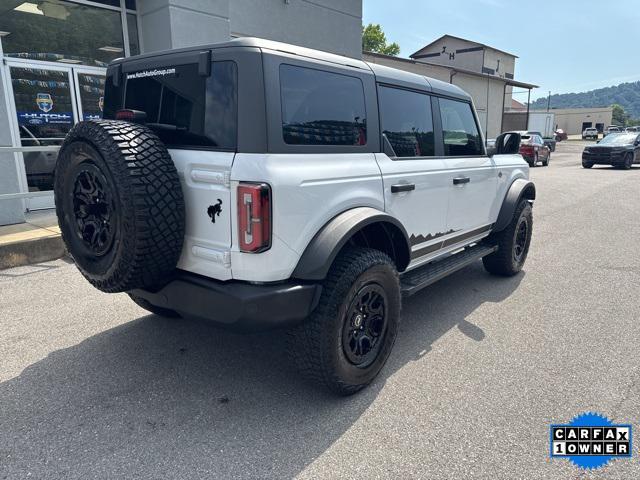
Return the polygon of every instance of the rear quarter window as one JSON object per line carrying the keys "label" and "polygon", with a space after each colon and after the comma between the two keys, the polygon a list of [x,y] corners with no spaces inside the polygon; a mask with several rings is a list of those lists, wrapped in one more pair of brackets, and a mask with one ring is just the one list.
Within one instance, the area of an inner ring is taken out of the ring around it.
{"label": "rear quarter window", "polygon": [[126,78],[124,108],[144,111],[147,117],[146,122],[167,146],[182,148],[187,147],[221,149],[235,149],[237,144],[237,65],[231,61],[213,62],[211,76],[207,77],[198,74],[198,66],[194,64],[183,65],[150,71],[127,73]]}
{"label": "rear quarter window", "polygon": [[283,64],[280,68],[280,80],[283,141],[288,144],[301,145],[367,145],[367,128],[363,82],[359,78],[315,69]]}

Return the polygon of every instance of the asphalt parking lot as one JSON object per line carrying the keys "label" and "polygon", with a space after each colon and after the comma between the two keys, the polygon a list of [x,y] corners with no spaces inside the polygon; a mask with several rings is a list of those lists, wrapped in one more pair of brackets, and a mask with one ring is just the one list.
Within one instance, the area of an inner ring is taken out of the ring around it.
{"label": "asphalt parking lot", "polygon": [[587,171],[580,166],[581,142],[562,142],[552,157],[550,166],[534,168],[531,175],[538,188],[533,241],[524,273],[509,279],[490,277],[478,263],[430,287],[404,303],[401,332],[387,366],[372,387],[351,398],[336,398],[301,381],[288,365],[281,332],[244,336],[226,332],[199,321],[162,319],[137,308],[125,295],[107,295],[94,290],[69,262],[63,260],[0,272],[0,479],[119,478],[476,478],[509,479],[640,478],[640,461],[636,447],[632,460],[617,460],[600,471],[582,472],[567,461],[549,459],[549,424],[566,422],[582,411],[599,411],[618,423],[631,423],[640,430],[640,301],[640,258],[638,254],[640,189],[640,165],[627,172],[599,166]]}

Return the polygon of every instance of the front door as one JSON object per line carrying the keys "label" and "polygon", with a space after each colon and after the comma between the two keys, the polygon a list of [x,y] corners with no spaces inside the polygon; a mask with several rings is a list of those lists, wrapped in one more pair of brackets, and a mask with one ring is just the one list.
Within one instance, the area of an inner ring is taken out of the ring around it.
{"label": "front door", "polygon": [[86,68],[77,68],[43,62],[26,62],[18,60],[8,60],[7,65],[10,81],[9,92],[13,99],[13,117],[16,123],[14,131],[14,147],[36,147],[42,150],[17,153],[22,169],[22,191],[37,194],[25,200],[27,210],[54,208],[53,189],[53,181],[57,155],[56,147],[60,146],[66,134],[77,121],[101,117],[104,82],[104,69]]}
{"label": "front door", "polygon": [[452,99],[438,98],[446,167],[450,192],[447,219],[447,230],[452,233],[452,237],[446,239],[444,247],[452,246],[460,242],[467,242],[472,238],[486,234],[495,220],[492,216],[494,209],[497,185],[497,173],[493,159],[485,154],[482,138],[470,103]]}

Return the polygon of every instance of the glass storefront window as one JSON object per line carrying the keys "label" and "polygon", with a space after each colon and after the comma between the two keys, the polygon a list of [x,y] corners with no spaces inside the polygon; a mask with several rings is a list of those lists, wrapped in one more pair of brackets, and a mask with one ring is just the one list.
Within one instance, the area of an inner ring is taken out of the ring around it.
{"label": "glass storefront window", "polygon": [[[4,56],[72,64],[81,64],[105,67],[109,61],[125,55],[122,27],[122,19],[119,11],[75,3],[63,0],[0,0],[0,31],[9,32],[2,37]],[[128,19],[130,43],[137,53],[139,52],[135,15],[128,15],[133,19]]]}
{"label": "glass storefront window", "polygon": [[95,120],[103,118],[105,75],[94,74],[78,73],[78,82],[82,112],[82,116],[83,120]]}
{"label": "glass storefront window", "polygon": [[137,19],[135,15],[131,14],[127,14],[127,24],[129,39],[130,55],[137,55],[140,53],[138,32],[137,23]]}
{"label": "glass storefront window", "polygon": [[[72,92],[69,69],[62,71],[40,68],[10,67],[19,132],[22,146],[29,147],[44,147],[59,144],[75,122]],[[23,157],[29,191],[44,191],[53,189],[53,177],[57,153],[48,151],[23,153]]]}

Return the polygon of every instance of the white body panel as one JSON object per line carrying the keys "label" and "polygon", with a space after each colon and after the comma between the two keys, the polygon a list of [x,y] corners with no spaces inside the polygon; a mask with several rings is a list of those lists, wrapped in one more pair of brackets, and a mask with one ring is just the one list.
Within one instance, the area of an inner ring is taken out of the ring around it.
{"label": "white body panel", "polygon": [[[431,246],[441,241],[441,237],[447,233],[447,212],[450,180],[450,174],[447,170],[445,160],[434,158],[410,158],[393,160],[384,154],[375,154],[383,176],[385,205],[385,211],[400,221],[405,228],[412,244],[413,251]],[[415,190],[409,192],[391,193],[391,185],[406,184],[415,184]]]}
{"label": "white body panel", "polygon": [[[185,202],[185,236],[182,254],[178,263],[178,268],[221,280],[232,279],[230,250],[231,244],[231,216],[230,173],[235,153],[229,152],[219,152],[192,150],[173,149],[169,151],[179,174]],[[214,207],[219,204],[219,214],[213,213],[213,219],[208,213],[209,207]]]}
{"label": "white body panel", "polygon": [[[240,154],[186,150],[170,150],[180,176],[186,206],[186,237],[178,268],[221,280],[233,279],[260,282],[285,280],[290,277],[306,247],[320,229],[335,216],[352,208],[366,206],[385,211],[399,220],[410,235],[414,254],[426,248],[427,253],[411,260],[409,270],[487,236],[486,232],[445,247],[429,250],[458,235],[495,222],[508,188],[516,178],[528,178],[528,166],[519,154],[472,158],[445,158],[392,160],[384,154]],[[259,254],[243,253],[238,248],[236,190],[239,181],[268,183],[272,191],[272,248]],[[391,193],[391,184],[413,183],[417,187],[411,192]],[[216,204],[222,199],[221,210],[213,223],[207,209]],[[452,184],[455,176],[470,176],[470,182],[461,186]]]}
{"label": "white body panel", "polygon": [[511,155],[495,155],[492,157],[497,171],[497,187],[492,202],[491,212],[492,224],[497,219],[504,199],[510,186],[515,180],[520,178],[529,180],[529,166],[520,154],[513,154]]}
{"label": "white body panel", "polygon": [[[492,217],[492,204],[495,197],[498,176],[492,157],[451,157],[445,159],[448,176],[449,202],[447,217],[447,231],[452,231],[459,235],[465,232],[492,223],[496,219]],[[468,178],[470,182],[456,185],[452,182],[456,178]]]}
{"label": "white body panel", "polygon": [[[529,166],[519,154],[512,155],[496,155],[488,159],[492,165],[491,169],[485,167],[483,172],[479,172],[486,182],[490,178],[492,172],[496,182],[489,181],[485,184],[488,188],[486,192],[470,192],[477,197],[483,196],[482,204],[478,205],[465,198],[470,191],[461,187],[457,192],[451,180],[461,172],[449,171],[451,189],[448,202],[453,205],[453,209],[476,208],[486,216],[484,222],[479,218],[476,223],[475,228],[481,228],[495,223],[497,219],[505,197],[510,186],[518,178],[529,179]],[[491,232],[487,231],[447,246],[430,254],[412,260],[408,267],[407,271],[448,255],[467,245],[480,241]],[[443,243],[465,232],[456,231],[448,234],[440,239]],[[473,218],[460,213],[458,218],[465,219],[471,225]],[[478,169],[484,168],[478,159],[471,159],[479,164]],[[447,162],[454,162],[461,159],[450,158]],[[454,225],[454,221],[448,221],[448,228]],[[465,231],[474,230],[474,228],[468,228]],[[447,211],[452,212],[452,208]]]}
{"label": "white body panel", "polygon": [[364,206],[384,210],[381,174],[373,154],[238,154],[235,158],[231,175],[232,183],[232,204],[235,213],[235,187],[239,181],[266,182],[272,187],[272,226],[273,236],[271,249],[257,255],[239,252],[237,237],[237,215],[232,215],[232,235],[231,262],[234,279],[264,282],[282,280],[289,278],[303,252],[320,228],[337,215],[352,208]]}

